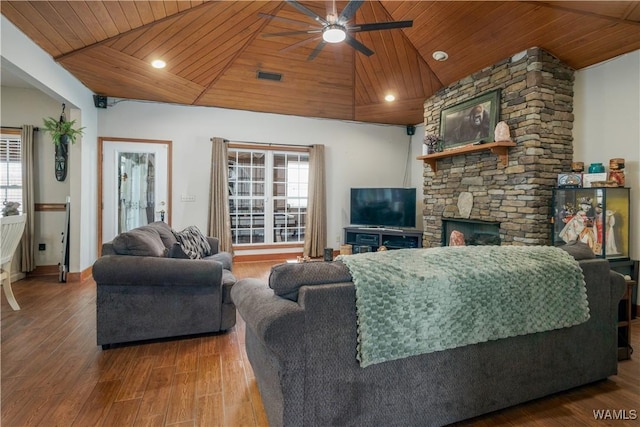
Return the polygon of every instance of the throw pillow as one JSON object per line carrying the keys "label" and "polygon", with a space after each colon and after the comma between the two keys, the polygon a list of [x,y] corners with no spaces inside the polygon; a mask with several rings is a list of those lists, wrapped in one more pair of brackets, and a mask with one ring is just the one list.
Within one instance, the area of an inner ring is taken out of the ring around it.
{"label": "throw pillow", "polygon": [[199,230],[197,226],[189,226],[183,230],[174,234],[183,252],[191,259],[200,259],[211,254],[211,247],[207,240],[205,235]]}
{"label": "throw pillow", "polygon": [[173,231],[169,225],[162,221],[156,221],[140,228],[147,228],[147,227],[155,229],[158,233],[163,243],[166,248],[171,248],[173,244],[177,242],[176,238]]}
{"label": "throw pillow", "polygon": [[148,227],[146,228],[139,228],[124,232],[115,237],[112,242],[113,248],[116,254],[125,255],[142,256],[165,257],[168,251],[164,245],[157,231]]}
{"label": "throw pillow", "polygon": [[190,258],[183,250],[181,244],[176,241],[169,249],[169,252],[167,256],[170,258],[185,259],[190,259]]}

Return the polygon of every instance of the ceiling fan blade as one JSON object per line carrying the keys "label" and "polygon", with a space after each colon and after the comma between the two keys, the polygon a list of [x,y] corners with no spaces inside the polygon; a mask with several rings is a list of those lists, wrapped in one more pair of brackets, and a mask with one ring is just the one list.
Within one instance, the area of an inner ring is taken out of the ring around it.
{"label": "ceiling fan blade", "polygon": [[271,33],[267,33],[262,35],[262,37],[268,38],[269,37],[274,37],[287,36],[305,34],[309,34],[318,33],[322,32],[322,29],[311,29],[313,30],[291,31],[285,32]]}
{"label": "ceiling fan blade", "polygon": [[326,44],[327,43],[323,40],[322,40],[311,53],[307,59],[309,61],[313,60],[320,52]]}
{"label": "ceiling fan blade", "polygon": [[411,21],[394,21],[390,22],[370,23],[361,24],[346,28],[351,32],[362,32],[367,31],[382,30],[402,28],[412,27],[414,21],[410,20]]}
{"label": "ceiling fan blade", "polygon": [[345,22],[352,18],[355,13],[360,7],[364,1],[351,0],[345,7],[341,13],[338,19],[339,22]]}
{"label": "ceiling fan blade", "polygon": [[354,38],[347,34],[345,41],[348,44],[355,49],[367,56],[370,56],[374,54],[374,52],[358,41]]}
{"label": "ceiling fan blade", "polygon": [[286,0],[286,2],[311,18],[324,24],[329,24],[327,20],[314,12],[301,4],[294,0]]}
{"label": "ceiling fan blade", "polygon": [[262,18],[280,21],[304,26],[311,28],[312,28],[312,25],[307,22],[299,21],[291,19],[263,13],[258,13],[258,17]]}
{"label": "ceiling fan blade", "polygon": [[278,51],[284,53],[289,51],[300,46],[307,44],[311,42],[316,41],[321,39],[321,37],[313,37],[295,43],[280,50]]}

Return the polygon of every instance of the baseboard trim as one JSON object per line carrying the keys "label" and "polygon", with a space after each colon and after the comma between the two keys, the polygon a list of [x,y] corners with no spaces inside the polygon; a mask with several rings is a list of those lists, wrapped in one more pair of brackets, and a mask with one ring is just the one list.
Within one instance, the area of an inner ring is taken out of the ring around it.
{"label": "baseboard trim", "polygon": [[[42,266],[37,266],[36,269],[31,272],[27,273],[27,277],[47,276],[52,275],[59,275],[59,265],[44,265]],[[86,269],[80,272],[67,272],[67,282],[80,282],[92,277],[92,265]]]}
{"label": "baseboard trim", "polygon": [[[285,262],[288,260],[294,260],[298,257],[304,256],[302,250],[301,252],[281,253],[256,254],[250,255],[234,255],[233,262],[249,262],[272,261],[280,261]],[[341,253],[337,250],[333,250],[333,259]]]}
{"label": "baseboard trim", "polygon": [[39,265],[41,266],[36,266],[36,268],[32,271],[27,273],[27,277],[39,276],[56,275],[59,273],[59,269],[58,265]]}
{"label": "baseboard trim", "polygon": [[302,256],[302,251],[299,252],[281,253],[252,254],[248,255],[234,255],[233,260],[235,262],[249,262],[272,261],[280,261],[284,262],[288,259],[295,259],[299,256]]}

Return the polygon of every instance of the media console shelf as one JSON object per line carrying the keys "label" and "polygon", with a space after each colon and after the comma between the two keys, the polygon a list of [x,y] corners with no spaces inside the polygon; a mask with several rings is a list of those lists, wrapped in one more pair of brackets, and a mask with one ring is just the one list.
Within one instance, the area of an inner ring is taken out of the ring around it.
{"label": "media console shelf", "polygon": [[417,159],[422,160],[429,165],[434,173],[437,173],[437,160],[454,156],[481,151],[489,150],[498,156],[503,165],[508,165],[508,148],[516,146],[516,143],[509,141],[503,141],[501,142],[495,142],[473,145],[468,145],[444,151],[431,154],[418,156]]}
{"label": "media console shelf", "polygon": [[385,228],[351,227],[344,227],[345,237],[345,244],[350,244],[354,246],[369,246],[372,251],[376,251],[380,246],[384,246],[388,249],[417,248],[422,248],[422,230],[413,230]]}

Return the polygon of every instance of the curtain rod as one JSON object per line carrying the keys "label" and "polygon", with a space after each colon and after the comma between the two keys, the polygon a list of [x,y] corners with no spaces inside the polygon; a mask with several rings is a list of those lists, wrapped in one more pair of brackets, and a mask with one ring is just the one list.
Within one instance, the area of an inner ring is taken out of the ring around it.
{"label": "curtain rod", "polygon": [[[0,126],[1,128],[6,129],[12,129],[21,130],[24,128],[20,127],[4,126]],[[35,131],[39,131],[39,129],[38,127],[34,127],[33,130]]]}
{"label": "curtain rod", "polygon": [[[295,144],[277,143],[258,142],[246,141],[232,140],[232,141],[225,139],[223,140],[226,142],[232,143],[245,144],[262,145],[279,147],[280,146],[286,146],[297,147],[308,148],[314,146],[312,145]],[[209,140],[213,141],[213,137]]]}

